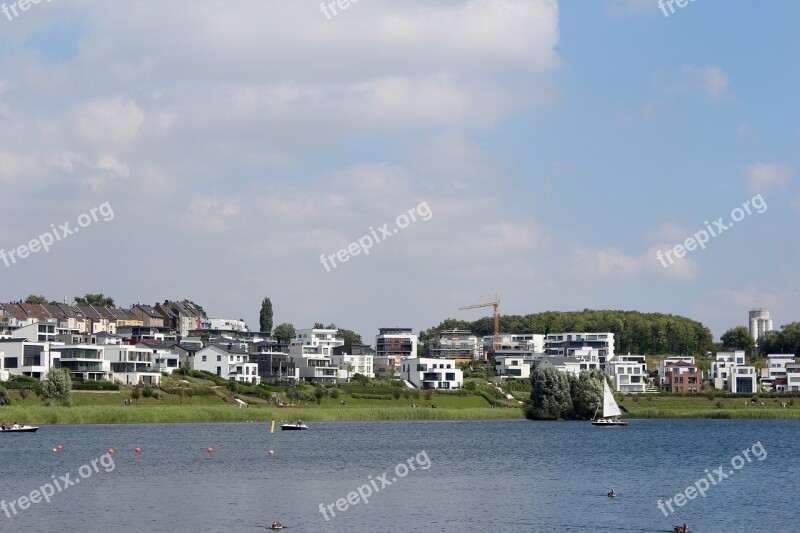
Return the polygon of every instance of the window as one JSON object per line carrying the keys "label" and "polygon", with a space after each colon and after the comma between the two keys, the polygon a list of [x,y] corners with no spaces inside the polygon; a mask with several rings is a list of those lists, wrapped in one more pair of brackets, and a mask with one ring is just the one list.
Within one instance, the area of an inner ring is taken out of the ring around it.
{"label": "window", "polygon": [[207,356],[205,355],[202,356],[202,361],[205,362],[207,361]]}
{"label": "window", "polygon": [[217,355],[217,360],[218,362],[221,361],[221,355]]}

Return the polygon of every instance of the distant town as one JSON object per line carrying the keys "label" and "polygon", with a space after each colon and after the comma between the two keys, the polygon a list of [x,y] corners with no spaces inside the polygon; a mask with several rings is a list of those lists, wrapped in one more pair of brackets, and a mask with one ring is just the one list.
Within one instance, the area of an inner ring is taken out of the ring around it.
{"label": "distant town", "polygon": [[[711,357],[708,370],[702,370],[694,356],[669,355],[657,359],[657,367],[648,371],[648,359],[645,355],[615,354],[615,335],[610,332],[562,332],[543,334],[500,333],[479,337],[466,329],[445,329],[434,332],[427,341],[424,357],[419,354],[419,335],[407,327],[387,327],[378,329],[374,346],[347,341],[337,328],[318,325],[303,329],[275,332],[251,331],[242,319],[208,318],[200,306],[186,300],[121,308],[98,305],[17,302],[0,304],[0,382],[16,374],[42,379],[51,368],[67,369],[73,379],[115,382],[124,385],[158,385],[162,376],[182,367],[208,372],[224,379],[251,384],[269,383],[291,385],[303,381],[318,385],[349,381],[357,374],[369,378],[406,380],[408,386],[421,389],[456,390],[464,387],[464,372],[475,366],[488,367],[494,376],[510,380],[529,379],[533,367],[550,368],[577,376],[582,370],[605,370],[615,391],[626,395],[664,392],[701,393],[704,386],[731,393],[786,392],[800,391],[800,365],[792,354],[767,354],[763,368],[748,364],[744,348],[706,354]],[[750,332],[754,340],[773,330],[768,310],[756,309],[749,312]]]}

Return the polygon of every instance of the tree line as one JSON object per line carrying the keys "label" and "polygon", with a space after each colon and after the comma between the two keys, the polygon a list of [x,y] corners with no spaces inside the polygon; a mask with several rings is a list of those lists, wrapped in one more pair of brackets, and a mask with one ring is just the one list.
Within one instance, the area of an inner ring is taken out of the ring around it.
{"label": "tree line", "polygon": [[[702,355],[715,348],[711,330],[699,322],[682,316],[659,313],[644,313],[636,311],[602,310],[586,310],[562,312],[553,311],[524,315],[501,315],[499,321],[501,332],[516,334],[544,334],[564,332],[610,332],[615,334],[615,353],[657,354]],[[494,334],[494,317],[484,317],[473,322],[448,318],[437,326],[420,332],[420,340],[425,344],[438,331],[448,329],[467,329],[480,337]]]}
{"label": "tree line", "polygon": [[579,376],[559,371],[552,367],[544,369],[537,367],[532,371],[531,376],[532,389],[530,399],[525,408],[525,414],[528,419],[537,420],[570,420],[591,419],[602,404],[603,394],[603,381],[608,379],[602,370],[582,371]]}

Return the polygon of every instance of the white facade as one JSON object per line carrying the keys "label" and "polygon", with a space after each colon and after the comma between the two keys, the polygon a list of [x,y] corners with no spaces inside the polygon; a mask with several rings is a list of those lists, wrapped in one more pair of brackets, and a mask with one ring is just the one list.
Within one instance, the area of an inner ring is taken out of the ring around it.
{"label": "white facade", "polygon": [[399,378],[400,366],[403,360],[404,360],[399,353],[395,355],[375,355],[373,361],[373,368],[376,378],[382,379],[387,378]]}
{"label": "white facade", "polygon": [[692,356],[671,356],[659,361],[657,368],[658,376],[665,379],[667,376],[668,370],[673,370],[669,367],[679,363],[683,363],[695,367],[695,358]]}
{"label": "white facade", "polygon": [[732,352],[717,352],[715,360],[711,366],[711,370],[709,374],[709,379],[715,388],[721,390],[727,390],[732,393],[730,378],[732,374],[732,370],[738,367],[743,367],[745,364],[745,354],[744,350],[736,350]]}
{"label": "white facade", "polygon": [[[498,350],[517,349],[529,351],[536,353],[544,352],[544,340],[545,336],[541,334],[521,334],[499,333],[500,346]],[[494,335],[487,335],[482,338],[484,350],[489,352],[494,350]]]}
{"label": "white facade", "polygon": [[57,346],[50,342],[32,342],[20,339],[5,339],[0,342],[0,348],[4,353],[3,369],[10,374],[31,376],[42,380],[48,371],[57,364],[61,356]]}
{"label": "white facade", "polygon": [[[295,363],[300,379],[313,383],[336,383],[339,376],[339,369],[332,364],[331,356],[313,355],[290,355],[289,360]],[[321,350],[321,347],[316,348]]]}
{"label": "white facade", "polygon": [[787,365],[795,362],[795,358],[793,354],[768,354],[765,368],[761,369],[762,386],[765,390],[768,388],[777,392],[782,392],[786,390],[786,385],[781,384],[775,385],[776,380],[782,380],[787,378],[786,367]]}
{"label": "white facade", "polygon": [[209,321],[209,329],[215,330],[239,332],[247,332],[248,330],[247,324],[243,320],[235,319],[215,318],[211,318]]}
{"label": "white facade", "polygon": [[569,357],[575,356],[576,352],[591,353],[586,350],[596,350],[599,363],[601,368],[615,357],[615,345],[614,334],[609,332],[593,333],[588,333],[569,332],[565,333],[552,333],[545,336],[544,341],[544,351],[549,355]]}
{"label": "white facade", "polygon": [[193,369],[209,372],[225,379],[254,384],[258,384],[260,380],[258,373],[258,364],[249,362],[249,354],[237,348],[217,345],[209,345],[197,351],[193,361]]}
{"label": "white facade", "polygon": [[8,381],[9,379],[9,374],[7,370],[6,371],[4,367],[4,363],[5,353],[2,351],[0,351],[0,381]]}
{"label": "white facade", "polygon": [[64,345],[53,347],[59,351],[59,360],[58,367],[69,369],[71,378],[92,380],[111,381],[112,377],[110,362],[104,358],[104,347],[95,345],[78,344],[76,345]]}
{"label": "white facade", "polygon": [[465,330],[445,330],[437,332],[434,338],[430,342],[430,356],[434,358],[455,359],[466,359],[479,360],[483,358],[482,349],[482,345],[478,342],[478,338],[469,331]]}
{"label": "white facade", "polygon": [[338,329],[319,329],[313,328],[297,330],[295,338],[291,342],[289,349],[290,355],[297,356],[329,356],[333,355],[333,348],[344,345],[344,341],[336,336],[338,333]]}
{"label": "white facade", "polygon": [[605,368],[606,372],[611,378],[614,389],[618,392],[626,394],[646,392],[646,384],[644,379],[647,375],[646,360],[644,355],[622,355],[615,358],[610,362],[607,363]]}
{"label": "white facade", "polygon": [[537,368],[545,369],[550,368],[554,368],[559,371],[564,373],[571,374],[575,376],[579,376],[581,371],[580,362],[576,358],[555,356],[553,357],[542,357],[537,364]]}
{"label": "white facade", "polygon": [[796,392],[800,391],[800,363],[789,363],[786,365],[787,387],[787,392]]}
{"label": "white facade", "polygon": [[455,362],[452,360],[433,358],[402,359],[400,370],[400,377],[420,389],[437,389],[446,390],[459,389],[463,387],[463,371],[455,367]]}
{"label": "white facade", "polygon": [[160,384],[161,373],[156,370],[154,353],[152,349],[142,348],[130,345],[113,344],[104,346],[104,358],[109,361],[114,380],[125,385],[147,384],[152,385]]}
{"label": "white facade", "polygon": [[369,378],[375,378],[373,366],[374,362],[374,356],[370,354],[354,355],[345,354],[343,355],[335,355],[331,356],[331,365],[338,367],[338,378],[341,380],[349,380],[355,374],[361,374]]}
{"label": "white facade", "polygon": [[756,369],[752,366],[735,366],[730,369],[730,373],[728,380],[729,391],[732,393],[756,393],[759,391],[758,386]]}
{"label": "white facade", "polygon": [[533,361],[531,357],[526,357],[524,351],[517,354],[507,353],[500,354],[496,353],[494,358],[495,362],[495,367],[496,373],[500,376],[505,376],[520,379],[530,379],[531,369],[533,365]]}

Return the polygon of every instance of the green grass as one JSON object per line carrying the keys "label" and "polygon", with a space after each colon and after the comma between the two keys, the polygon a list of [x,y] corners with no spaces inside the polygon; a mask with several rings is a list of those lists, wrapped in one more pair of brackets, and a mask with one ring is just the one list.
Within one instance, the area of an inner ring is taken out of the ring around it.
{"label": "green grass", "polygon": [[522,409],[453,408],[369,407],[360,407],[336,409],[321,407],[276,408],[239,408],[231,406],[185,406],[80,406],[68,407],[13,406],[0,409],[1,416],[9,423],[16,422],[22,424],[92,424],[222,422],[232,422],[284,420],[332,421],[355,420],[450,420],[522,418]]}

